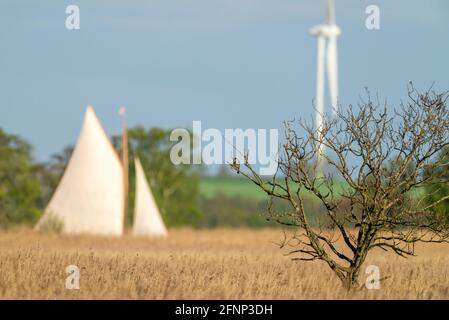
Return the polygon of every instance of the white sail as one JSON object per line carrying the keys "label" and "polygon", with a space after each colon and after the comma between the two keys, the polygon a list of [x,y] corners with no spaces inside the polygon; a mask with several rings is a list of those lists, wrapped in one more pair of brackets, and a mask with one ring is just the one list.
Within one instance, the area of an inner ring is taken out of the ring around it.
{"label": "white sail", "polygon": [[136,191],[135,202],[134,221],[133,232],[135,235],[156,236],[167,236],[167,230],[161,217],[156,203],[147,181],[146,177],[139,159],[136,158],[135,162],[136,178]]}
{"label": "white sail", "polygon": [[42,229],[54,222],[59,223],[64,233],[83,233],[109,235],[114,235],[118,236],[123,234],[124,206],[123,169],[117,154],[102,127],[92,107],[88,106],[85,116],[84,123],[77,143],[66,170],[58,187],[45,211],[44,215],[36,228]]}

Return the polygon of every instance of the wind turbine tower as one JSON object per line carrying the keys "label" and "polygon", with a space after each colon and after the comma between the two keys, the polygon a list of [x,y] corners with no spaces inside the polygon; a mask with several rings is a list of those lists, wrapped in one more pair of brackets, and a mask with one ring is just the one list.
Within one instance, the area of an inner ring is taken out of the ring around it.
{"label": "wind turbine tower", "polygon": [[[325,23],[315,26],[310,30],[310,34],[317,38],[317,67],[316,86],[315,107],[316,109],[315,124],[317,132],[321,132],[323,124],[323,117],[325,113],[324,100],[325,70],[327,73],[331,105],[334,115],[337,111],[338,105],[338,67],[337,38],[342,32],[336,24],[334,4],[334,0],[327,0],[327,18]],[[317,174],[322,175],[322,160],[324,153],[324,147],[321,143],[319,147],[318,159]]]}

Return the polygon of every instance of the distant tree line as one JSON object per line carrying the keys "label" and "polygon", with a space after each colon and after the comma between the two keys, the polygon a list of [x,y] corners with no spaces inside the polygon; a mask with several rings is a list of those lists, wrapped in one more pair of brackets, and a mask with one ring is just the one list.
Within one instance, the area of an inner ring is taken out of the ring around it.
{"label": "distant tree line", "polygon": [[32,146],[16,135],[12,135],[8,134],[0,128],[0,226],[4,227],[9,225],[23,222],[32,223],[36,221],[40,214],[41,189],[40,182],[38,177],[40,168],[32,159]]}

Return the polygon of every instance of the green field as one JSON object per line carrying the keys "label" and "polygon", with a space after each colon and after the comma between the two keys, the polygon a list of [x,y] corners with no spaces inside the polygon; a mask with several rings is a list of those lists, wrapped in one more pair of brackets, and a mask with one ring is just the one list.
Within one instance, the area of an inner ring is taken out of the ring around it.
{"label": "green field", "polygon": [[234,177],[205,177],[201,179],[200,186],[200,191],[203,196],[208,197],[212,197],[217,194],[222,193],[228,196],[239,196],[243,198],[249,198],[258,200],[262,200],[266,198],[266,195],[254,184],[250,181],[244,178]]}
{"label": "green field", "polygon": [[[246,178],[234,177],[205,177],[201,179],[200,188],[201,195],[210,198],[217,194],[221,193],[231,197],[236,196],[258,200],[262,200],[267,199],[267,195],[263,192],[253,183]],[[335,183],[335,190],[336,194],[340,194],[348,185],[344,181]],[[421,187],[413,191],[415,197],[421,197],[424,195],[424,191]]]}
{"label": "green field", "polygon": [[[200,188],[201,194],[206,197],[212,197],[216,194],[220,193],[224,194],[228,196],[238,196],[244,198],[249,198],[257,200],[262,200],[267,199],[267,195],[263,192],[253,183],[245,178],[235,177],[206,177],[201,179]],[[348,185],[344,182],[338,182],[335,186],[335,192],[340,193]]]}

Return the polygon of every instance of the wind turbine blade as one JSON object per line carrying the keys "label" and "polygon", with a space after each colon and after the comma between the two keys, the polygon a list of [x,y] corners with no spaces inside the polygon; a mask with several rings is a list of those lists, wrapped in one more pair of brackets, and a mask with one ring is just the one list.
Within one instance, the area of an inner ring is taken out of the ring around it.
{"label": "wind turbine blade", "polygon": [[327,53],[327,71],[329,83],[330,96],[331,100],[331,104],[334,114],[337,112],[338,108],[338,65],[337,42],[337,38],[334,36],[329,38],[328,42]]}
{"label": "wind turbine blade", "polygon": [[[323,36],[319,36],[318,39],[317,65],[316,86],[315,109],[316,107],[315,116],[315,125],[317,132],[320,137],[323,130],[324,114],[324,83],[326,51],[326,40]],[[318,145],[317,164],[318,175],[321,175],[321,166],[324,150],[324,145],[321,143]]]}
{"label": "wind turbine blade", "polygon": [[321,129],[323,120],[322,118],[324,114],[324,101],[325,65],[325,39],[323,36],[319,36],[317,40],[318,40],[317,54],[317,67],[316,90],[316,96],[315,100],[316,114],[316,125],[317,131]]}
{"label": "wind turbine blade", "polygon": [[[318,40],[317,53],[317,69],[315,106],[316,108],[315,123],[317,132],[320,138],[323,130],[324,114],[324,87],[325,79],[326,39],[324,36],[320,35],[317,40]],[[317,161],[317,176],[322,176],[322,167],[324,151],[324,146],[321,142],[318,146]]]}
{"label": "wind turbine blade", "polygon": [[331,25],[336,23],[335,16],[334,0],[327,0],[327,23]]}

